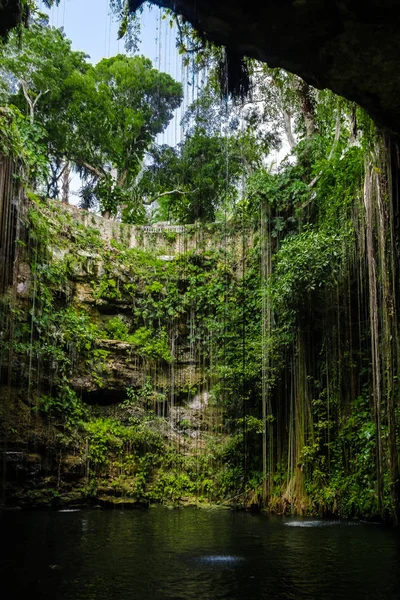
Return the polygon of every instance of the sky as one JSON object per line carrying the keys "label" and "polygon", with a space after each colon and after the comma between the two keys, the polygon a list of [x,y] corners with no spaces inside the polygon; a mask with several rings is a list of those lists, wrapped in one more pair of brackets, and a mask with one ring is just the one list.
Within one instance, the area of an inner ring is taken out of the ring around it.
{"label": "sky", "polygon": [[[118,25],[110,15],[109,6],[109,0],[61,0],[58,5],[49,10],[45,8],[42,1],[40,0],[39,7],[49,14],[51,26],[63,27],[68,38],[72,40],[73,49],[85,51],[90,57],[91,62],[96,63],[103,58],[112,56],[124,50],[122,41],[117,40]],[[140,51],[154,61],[156,57],[156,51],[157,23],[160,11],[157,7],[150,11],[146,8],[141,21],[143,25],[143,42]]]}

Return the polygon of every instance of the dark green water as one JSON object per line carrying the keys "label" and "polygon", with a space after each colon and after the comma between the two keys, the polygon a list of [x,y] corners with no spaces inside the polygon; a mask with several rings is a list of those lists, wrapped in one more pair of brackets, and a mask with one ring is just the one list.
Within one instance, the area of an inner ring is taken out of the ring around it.
{"label": "dark green water", "polygon": [[259,600],[286,599],[329,600],[333,598],[400,600],[400,532],[377,525],[357,524],[274,518],[227,512],[186,510],[174,511],[158,508],[145,511],[118,511],[87,510],[75,512],[5,512],[0,515],[2,557],[0,561],[1,588],[0,597],[5,600],[30,600],[38,598],[45,600],[183,600],[194,599]]}

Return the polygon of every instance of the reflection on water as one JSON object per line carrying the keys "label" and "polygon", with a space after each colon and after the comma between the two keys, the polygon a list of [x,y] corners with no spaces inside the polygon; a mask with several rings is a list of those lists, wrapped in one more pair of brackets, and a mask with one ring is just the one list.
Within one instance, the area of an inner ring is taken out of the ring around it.
{"label": "reflection on water", "polygon": [[330,520],[325,520],[319,519],[321,520],[292,520],[284,522],[284,525],[294,527],[323,527],[343,525],[356,525],[357,523],[350,522],[346,522],[335,520],[336,521]]}
{"label": "reflection on water", "polygon": [[1,597],[7,600],[21,598],[47,600],[316,600],[399,599],[400,535],[398,531],[360,523],[350,528],[346,522],[309,519],[283,519],[225,511],[167,510],[157,508],[146,511],[113,511],[83,510],[79,512],[26,512],[0,513],[2,540],[2,555],[0,561]]}
{"label": "reflection on water", "polygon": [[216,563],[229,563],[236,562],[242,560],[242,558],[240,557],[228,555],[218,555],[214,556],[209,556],[201,557],[200,560],[201,562]]}

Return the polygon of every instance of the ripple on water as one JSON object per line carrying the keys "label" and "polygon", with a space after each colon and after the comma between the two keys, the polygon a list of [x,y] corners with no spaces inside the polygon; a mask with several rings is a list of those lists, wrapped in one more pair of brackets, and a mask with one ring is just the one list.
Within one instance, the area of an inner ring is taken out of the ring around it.
{"label": "ripple on water", "polygon": [[201,557],[199,562],[209,563],[213,564],[214,563],[232,563],[237,562],[243,560],[241,557],[239,557],[232,555],[214,555],[210,556]]}
{"label": "ripple on water", "polygon": [[290,527],[302,527],[306,528],[319,527],[324,527],[335,526],[345,524],[341,521],[329,520],[314,520],[302,521],[288,521],[283,524]]}
{"label": "ripple on water", "polygon": [[[7,542],[7,551],[0,559],[0,575],[3,588],[13,590],[12,598],[51,600],[80,600],[92,598],[99,600],[301,600],[373,599],[399,600],[399,571],[400,537],[396,531],[350,521],[297,516],[281,518],[259,516],[225,511],[170,511],[160,507],[147,511],[91,510],[82,508],[81,513],[58,514],[52,511],[23,511],[0,514],[1,535]],[[58,506],[63,510],[76,510],[78,506]]]}
{"label": "ripple on water", "polygon": [[56,512],[63,513],[72,513],[81,511],[81,509],[77,508],[73,509],[61,509]]}

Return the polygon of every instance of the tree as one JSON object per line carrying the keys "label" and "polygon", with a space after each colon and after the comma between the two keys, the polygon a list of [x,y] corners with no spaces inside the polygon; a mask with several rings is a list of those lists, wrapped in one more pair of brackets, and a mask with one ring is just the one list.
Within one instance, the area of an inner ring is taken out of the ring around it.
{"label": "tree", "polygon": [[152,164],[146,167],[139,185],[148,204],[157,202],[155,214],[161,220],[172,220],[184,223],[192,223],[196,221],[211,222],[215,220],[219,210],[230,211],[238,198],[238,186],[241,176],[245,174],[247,168],[251,169],[253,165],[259,165],[260,153],[254,150],[255,140],[247,133],[240,133],[227,137],[216,133],[208,135],[204,128],[196,127],[175,149],[165,145],[154,149]]}
{"label": "tree", "polygon": [[171,77],[154,69],[150,60],[141,56],[130,57],[119,55],[112,58],[103,60],[86,75],[74,83],[75,91],[68,111],[75,126],[71,133],[70,144],[74,160],[87,180],[89,186],[99,198],[104,210],[115,214],[119,205],[110,196],[106,198],[104,192],[104,185],[110,189],[107,179],[115,189],[115,198],[123,193],[127,202],[133,194],[133,189],[145,155],[156,136],[165,129],[182,99],[182,86]]}
{"label": "tree", "polygon": [[47,183],[47,192],[52,198],[60,195],[60,181],[63,176],[63,197],[68,196],[67,181],[71,165],[78,170],[84,181],[81,193],[83,203],[99,202],[103,213],[116,214],[120,204],[124,205],[132,199],[134,186],[144,157],[156,135],[164,130],[182,99],[182,86],[168,75],[153,68],[150,60],[140,56],[130,57],[122,55],[102,60],[96,67],[88,63],[84,53],[71,51],[71,43],[60,30],[48,27],[45,21],[38,19],[24,36],[21,48],[15,34],[5,48],[0,75],[5,99],[29,114],[31,123],[37,122],[44,129],[51,174]]}
{"label": "tree", "polygon": [[41,18],[32,23],[29,29],[25,31],[21,43],[16,33],[11,34],[8,44],[4,45],[0,71],[0,79],[3,91],[3,102],[15,105],[29,116],[30,123],[40,128],[42,132],[42,141],[47,147],[48,160],[50,168],[50,174],[47,184],[47,194],[55,198],[58,194],[60,178],[62,174],[68,152],[67,145],[67,132],[71,125],[66,118],[70,100],[70,80],[73,73],[78,72],[83,76],[90,68],[84,53],[72,51],[70,42],[61,30],[47,26],[47,21]]}
{"label": "tree", "polygon": [[217,208],[225,202],[232,201],[236,194],[235,184],[239,173],[239,165],[237,161],[229,161],[230,169],[227,173],[227,165],[226,142],[223,137],[217,135],[209,136],[202,129],[198,129],[175,148],[165,146],[158,149],[155,153],[155,161],[144,173],[141,185],[151,201],[157,200],[158,204],[157,215],[162,220],[166,219],[186,223],[192,223],[199,220],[205,222],[214,221]]}

